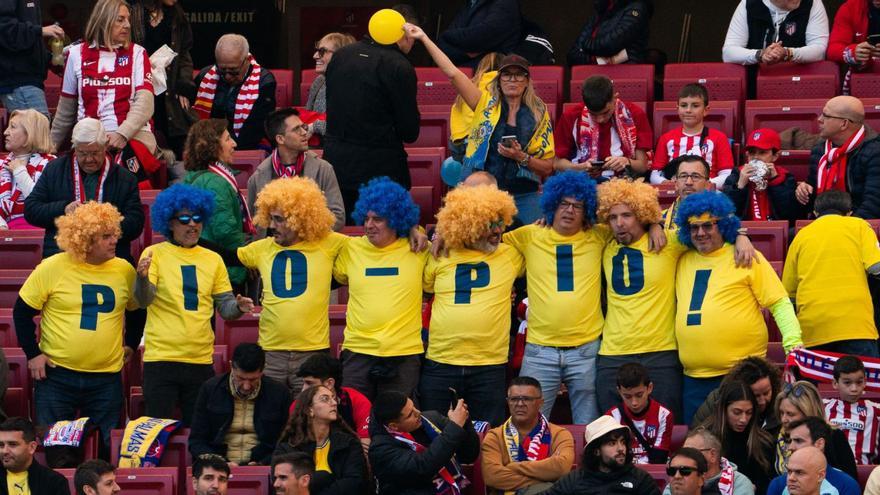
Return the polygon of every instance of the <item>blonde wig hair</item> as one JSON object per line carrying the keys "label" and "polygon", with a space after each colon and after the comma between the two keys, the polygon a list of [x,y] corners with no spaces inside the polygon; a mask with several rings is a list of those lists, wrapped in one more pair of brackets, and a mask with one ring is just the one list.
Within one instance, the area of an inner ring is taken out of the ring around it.
{"label": "blonde wig hair", "polygon": [[48,118],[41,113],[33,109],[14,110],[10,117],[10,123],[14,120],[21,126],[27,135],[27,139],[25,145],[26,150],[31,153],[54,153],[55,147],[51,140],[49,131],[50,127]]}
{"label": "blonde wig hair", "polygon": [[319,41],[318,44],[322,41],[326,41],[334,45],[334,51],[353,43],[357,41],[352,35],[347,33],[331,32],[322,37]]}
{"label": "blonde wig hair", "polygon": [[98,241],[100,236],[110,233],[117,237],[121,237],[121,222],[123,217],[111,203],[98,203],[94,201],[90,201],[78,207],[71,213],[56,218],[55,223],[58,229],[56,240],[60,248],[68,253],[71,257],[80,262],[85,260],[93,245]]}
{"label": "blonde wig hair", "polygon": [[272,181],[263,188],[258,195],[255,204],[257,210],[254,220],[257,225],[265,228],[269,226],[272,211],[278,211],[287,219],[286,223],[289,228],[296,232],[299,238],[305,241],[317,241],[328,235],[337,220],[327,206],[326,199],[317,184],[311,178],[297,177],[279,179]]}
{"label": "blonde wig hair", "polygon": [[[120,7],[126,7],[131,13],[131,8],[128,2],[124,0],[98,0],[94,6],[91,13],[84,32],[84,38],[88,43],[109,48],[113,48],[112,33],[112,29],[118,15]],[[127,48],[131,42],[130,35],[129,38],[123,45]]]}
{"label": "blonde wig hair", "polygon": [[643,182],[634,182],[624,179],[613,179],[597,186],[598,200],[597,217],[600,222],[607,223],[611,208],[619,204],[624,204],[632,210],[641,225],[657,223],[661,220],[661,209],[659,205],[657,189]]}
{"label": "blonde wig hair", "polygon": [[474,244],[487,232],[490,223],[500,220],[507,226],[511,224],[513,217],[517,212],[513,197],[508,193],[490,185],[481,185],[470,187],[460,187],[448,193],[445,200],[445,204],[437,214],[437,230],[450,248],[463,248]]}

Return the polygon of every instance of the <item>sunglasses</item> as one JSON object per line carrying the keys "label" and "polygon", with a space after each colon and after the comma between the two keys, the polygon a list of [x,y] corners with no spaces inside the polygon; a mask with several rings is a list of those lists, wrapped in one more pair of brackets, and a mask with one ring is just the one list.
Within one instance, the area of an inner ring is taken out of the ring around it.
{"label": "sunglasses", "polygon": [[184,225],[189,224],[191,221],[197,223],[202,223],[203,217],[199,214],[193,214],[191,215],[179,215],[174,218],[179,222]]}
{"label": "sunglasses", "polygon": [[488,227],[490,230],[494,230],[498,228],[503,228],[505,225],[503,218],[492,222],[489,222]]}
{"label": "sunglasses", "polygon": [[717,224],[716,220],[712,222],[700,223],[689,223],[688,225],[689,229],[693,232],[700,232],[698,231],[710,232]]}
{"label": "sunglasses", "polygon": [[324,57],[327,53],[334,53],[334,50],[329,49],[324,47],[316,47],[315,49],[315,53],[317,53],[319,57],[320,58]]}
{"label": "sunglasses", "polygon": [[790,395],[796,398],[799,398],[806,393],[806,387],[802,386],[801,384],[793,385],[789,383],[784,384],[783,393],[785,397]]}
{"label": "sunglasses", "polygon": [[668,466],[666,469],[666,473],[669,477],[673,477],[678,473],[680,473],[682,477],[687,477],[696,472],[697,472],[697,468],[685,466]]}

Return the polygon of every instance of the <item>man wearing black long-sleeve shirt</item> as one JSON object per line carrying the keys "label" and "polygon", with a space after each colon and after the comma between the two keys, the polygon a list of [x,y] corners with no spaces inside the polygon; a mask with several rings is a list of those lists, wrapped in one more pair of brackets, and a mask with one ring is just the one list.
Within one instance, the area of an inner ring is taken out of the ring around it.
{"label": "man wearing black long-sleeve shirt", "polygon": [[466,0],[466,5],[461,9],[447,28],[438,38],[437,44],[456,65],[476,67],[482,57],[489,52],[512,53],[522,39],[521,30],[522,21],[518,0]]}
{"label": "man wearing black long-sleeve shirt", "polygon": [[395,44],[382,45],[367,37],[334,53],[326,72],[327,86],[327,125],[324,143],[324,159],[333,164],[345,206],[348,224],[352,223],[350,214],[358,197],[358,187],[377,176],[387,176],[409,190],[411,182],[403,143],[413,143],[419,136],[420,116],[416,100],[417,80],[415,70],[405,56],[412,47],[414,40],[404,37]]}

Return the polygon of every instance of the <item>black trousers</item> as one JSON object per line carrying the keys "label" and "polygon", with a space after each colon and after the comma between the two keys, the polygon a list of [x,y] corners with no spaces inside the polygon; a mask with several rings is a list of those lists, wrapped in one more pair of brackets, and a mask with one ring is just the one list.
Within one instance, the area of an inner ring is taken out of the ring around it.
{"label": "black trousers", "polygon": [[144,362],[143,391],[145,406],[145,414],[151,417],[174,418],[175,407],[179,406],[182,416],[182,420],[185,427],[190,426],[198,394],[202,384],[214,375],[213,367],[209,364],[194,364],[175,362]]}

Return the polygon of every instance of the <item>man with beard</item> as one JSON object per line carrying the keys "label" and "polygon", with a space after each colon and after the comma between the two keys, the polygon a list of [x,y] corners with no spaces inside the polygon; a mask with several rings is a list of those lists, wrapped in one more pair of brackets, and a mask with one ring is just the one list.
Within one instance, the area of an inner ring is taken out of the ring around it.
{"label": "man with beard", "polygon": [[0,452],[3,468],[0,472],[0,493],[39,495],[54,495],[69,494],[69,488],[66,478],[47,467],[41,465],[33,458],[37,445],[34,425],[26,419],[14,417],[0,423]]}
{"label": "man with beard", "polygon": [[274,493],[277,495],[310,495],[309,487],[311,479],[315,472],[315,465],[313,457],[303,452],[292,452],[292,453],[275,456],[272,461],[272,473]]}
{"label": "man with beard", "polygon": [[629,428],[623,426],[610,416],[602,416],[587,426],[585,434],[586,445],[580,467],[559,480],[552,488],[542,494],[547,495],[609,495],[618,494],[659,495],[660,491],[649,474],[633,465]]}
{"label": "man with beard", "polygon": [[194,459],[192,466],[192,484],[195,495],[226,495],[228,488],[228,482],[230,474],[230,467],[222,457],[214,454],[202,454]]}

